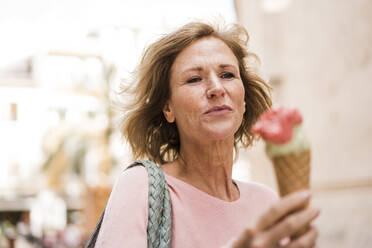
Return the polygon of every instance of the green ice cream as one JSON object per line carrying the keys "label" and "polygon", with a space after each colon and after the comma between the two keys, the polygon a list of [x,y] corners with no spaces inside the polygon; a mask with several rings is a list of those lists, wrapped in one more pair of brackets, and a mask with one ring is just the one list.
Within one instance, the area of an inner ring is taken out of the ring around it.
{"label": "green ice cream", "polygon": [[306,150],[310,150],[310,144],[303,130],[302,125],[297,125],[294,127],[293,134],[293,138],[288,142],[284,144],[277,145],[268,141],[266,141],[266,151],[269,157],[271,158],[284,155],[291,153],[294,153],[298,154]]}

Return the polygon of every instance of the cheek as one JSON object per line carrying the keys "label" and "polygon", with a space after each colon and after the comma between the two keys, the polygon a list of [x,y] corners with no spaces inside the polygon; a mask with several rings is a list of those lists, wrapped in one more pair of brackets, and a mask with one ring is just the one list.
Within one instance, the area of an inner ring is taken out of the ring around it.
{"label": "cheek", "polygon": [[182,106],[190,108],[197,108],[198,106],[198,104],[202,98],[203,91],[204,91],[203,87],[192,86],[189,87],[184,87],[181,91],[181,88],[177,93],[177,100],[178,104],[182,107]]}
{"label": "cheek", "polygon": [[194,119],[193,115],[199,112],[199,105],[200,99],[197,95],[192,92],[183,92],[182,94],[178,94],[174,96],[173,104],[174,108],[175,111],[174,111],[176,118],[181,119]]}

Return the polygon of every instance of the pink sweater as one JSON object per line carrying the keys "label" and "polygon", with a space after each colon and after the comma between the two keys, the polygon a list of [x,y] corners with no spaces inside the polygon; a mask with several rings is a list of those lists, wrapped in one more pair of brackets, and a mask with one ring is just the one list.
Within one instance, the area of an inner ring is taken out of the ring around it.
{"label": "pink sweater", "polygon": [[[172,248],[184,248],[188,247],[201,248],[229,247],[229,243],[241,233],[248,223],[254,220],[278,198],[272,190],[265,186],[255,183],[246,183],[235,180],[240,192],[240,198],[233,202],[227,202],[214,197],[174,177],[166,175],[166,180],[169,186],[172,208]],[[96,247],[112,248],[121,247],[130,247],[141,248],[147,247],[147,238],[148,196],[148,177],[145,167],[138,166],[127,170],[119,176],[109,199],[105,215],[97,241]]]}

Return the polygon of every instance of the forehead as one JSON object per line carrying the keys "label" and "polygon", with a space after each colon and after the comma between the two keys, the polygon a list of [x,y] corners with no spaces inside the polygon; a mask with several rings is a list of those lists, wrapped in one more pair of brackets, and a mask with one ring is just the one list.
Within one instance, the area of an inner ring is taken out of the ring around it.
{"label": "forehead", "polygon": [[172,73],[182,72],[183,70],[187,70],[187,68],[195,66],[202,66],[206,63],[219,64],[230,64],[234,65],[238,67],[238,61],[231,49],[221,40],[217,38],[213,37],[204,37],[192,43],[180,52],[176,58],[172,66]]}

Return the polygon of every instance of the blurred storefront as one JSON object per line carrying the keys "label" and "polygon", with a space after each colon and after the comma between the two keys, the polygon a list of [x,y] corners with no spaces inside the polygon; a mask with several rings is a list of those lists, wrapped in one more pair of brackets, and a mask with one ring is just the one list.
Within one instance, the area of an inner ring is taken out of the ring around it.
{"label": "blurred storefront", "polygon": [[117,103],[120,86],[134,69],[146,44],[176,26],[194,18],[223,18],[229,22],[236,22],[233,2],[229,1],[157,1],[78,1],[70,0],[61,2],[41,0],[31,1],[7,1],[0,2],[0,133],[0,247],[28,248],[33,247],[81,247],[94,227],[105,205],[116,177],[131,161],[131,156],[126,144],[121,138],[119,125],[120,107]]}

